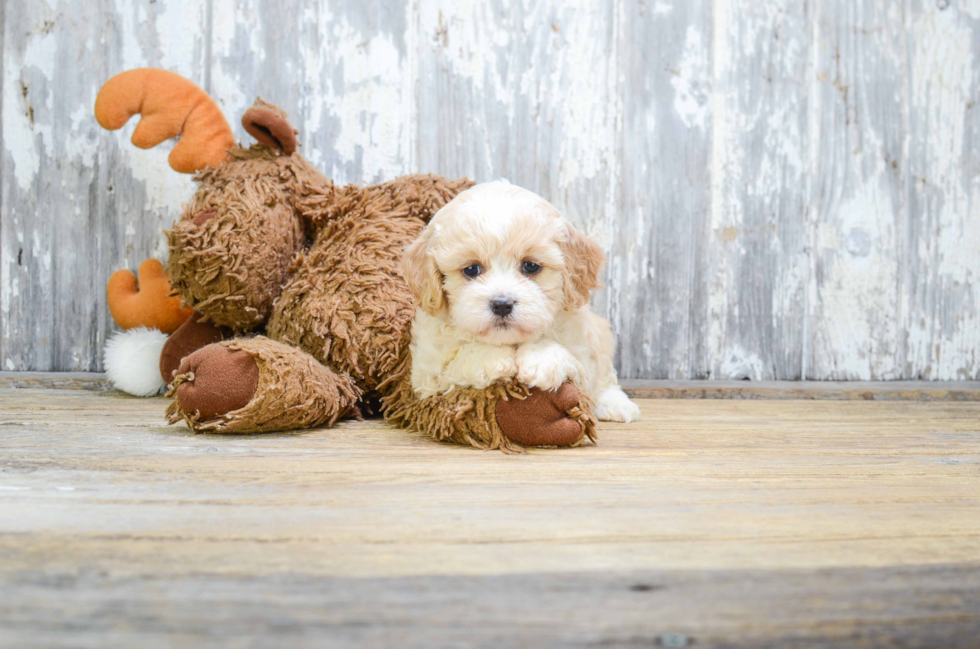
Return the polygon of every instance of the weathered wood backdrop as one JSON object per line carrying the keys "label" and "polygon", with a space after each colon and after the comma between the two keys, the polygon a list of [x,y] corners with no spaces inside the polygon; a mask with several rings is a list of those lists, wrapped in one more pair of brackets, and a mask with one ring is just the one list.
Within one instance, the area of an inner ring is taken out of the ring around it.
{"label": "weathered wood backdrop", "polygon": [[339,182],[370,182],[420,170],[484,180],[505,177],[547,196],[604,245],[609,255],[608,288],[595,298],[596,307],[610,317],[621,342],[617,362],[624,377],[794,379],[974,379],[980,376],[980,79],[980,0],[412,0],[401,2],[378,0],[4,0],[2,40],[2,209],[0,213],[0,366],[7,370],[99,370],[101,346],[112,327],[102,292],[109,272],[167,252],[160,231],[172,222],[192,183],[167,168],[165,148],[141,152],[127,142],[136,121],[117,134],[100,130],[91,115],[96,90],[113,73],[139,66],[161,66],[184,74],[211,92],[244,140],[238,119],[257,94],[288,109],[310,159]]}

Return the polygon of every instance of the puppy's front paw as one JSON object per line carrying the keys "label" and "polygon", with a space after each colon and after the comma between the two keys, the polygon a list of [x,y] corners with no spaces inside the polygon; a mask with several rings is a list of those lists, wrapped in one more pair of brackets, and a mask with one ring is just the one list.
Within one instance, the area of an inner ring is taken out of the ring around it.
{"label": "puppy's front paw", "polygon": [[548,343],[533,343],[521,346],[517,352],[518,379],[529,387],[535,387],[545,390],[555,391],[567,380],[581,385],[584,373],[584,369],[577,359],[566,349],[557,343]]}
{"label": "puppy's front paw", "polygon": [[627,397],[620,387],[615,386],[606,389],[601,393],[596,401],[594,412],[596,418],[602,421],[612,421],[628,423],[638,421],[640,417],[640,408]]}
{"label": "puppy's front paw", "polygon": [[472,343],[461,348],[452,361],[445,366],[441,378],[448,388],[462,386],[483,389],[495,382],[511,378],[517,374],[517,367],[513,348],[501,347]]}
{"label": "puppy's front paw", "polygon": [[514,377],[517,372],[517,366],[513,355],[503,355],[489,359],[483,368],[487,384],[493,383]]}

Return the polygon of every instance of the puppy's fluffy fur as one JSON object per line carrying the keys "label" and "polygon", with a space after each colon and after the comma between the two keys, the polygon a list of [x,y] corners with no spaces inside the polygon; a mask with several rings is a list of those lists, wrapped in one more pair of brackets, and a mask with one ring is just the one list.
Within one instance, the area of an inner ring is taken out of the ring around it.
{"label": "puppy's fluffy fur", "polygon": [[589,291],[598,287],[598,274],[604,259],[600,248],[565,220],[554,206],[535,194],[502,180],[471,187],[444,206],[403,256],[404,275],[419,304],[412,327],[412,386],[423,399],[462,385],[480,389],[496,381],[516,377],[528,386],[554,391],[568,379],[593,400],[598,419],[629,422],[638,419],[639,409],[620,389],[612,362],[614,342],[608,323],[588,310]]}

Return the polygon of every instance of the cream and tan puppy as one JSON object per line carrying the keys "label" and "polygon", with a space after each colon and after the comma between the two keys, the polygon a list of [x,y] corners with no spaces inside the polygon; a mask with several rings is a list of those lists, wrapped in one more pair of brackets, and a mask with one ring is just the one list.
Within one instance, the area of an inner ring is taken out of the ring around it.
{"label": "cream and tan puppy", "polygon": [[412,327],[412,385],[423,399],[462,385],[481,389],[494,382],[516,377],[528,386],[553,391],[568,379],[595,402],[595,415],[601,420],[630,422],[639,419],[639,409],[620,389],[612,362],[614,342],[608,322],[588,310],[590,290],[598,287],[598,274],[604,259],[599,247],[567,222],[555,207],[534,193],[500,180],[475,186],[450,201],[434,217],[418,239],[406,251],[403,264],[405,277],[419,304]]}

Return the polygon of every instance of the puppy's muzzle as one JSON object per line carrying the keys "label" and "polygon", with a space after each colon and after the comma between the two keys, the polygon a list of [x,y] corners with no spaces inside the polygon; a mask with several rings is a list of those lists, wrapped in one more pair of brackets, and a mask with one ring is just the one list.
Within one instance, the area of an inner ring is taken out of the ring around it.
{"label": "puppy's muzzle", "polygon": [[513,299],[508,297],[500,296],[493,299],[490,304],[492,313],[499,317],[504,318],[508,316],[512,313],[515,303]]}

